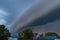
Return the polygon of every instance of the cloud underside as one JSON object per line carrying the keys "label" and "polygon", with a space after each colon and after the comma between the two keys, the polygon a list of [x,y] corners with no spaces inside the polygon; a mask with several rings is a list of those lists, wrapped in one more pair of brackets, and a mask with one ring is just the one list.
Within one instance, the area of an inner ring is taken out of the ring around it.
{"label": "cloud underside", "polygon": [[[60,33],[59,31],[60,29],[59,30],[60,26],[59,28],[60,24],[60,6],[58,7],[50,12],[49,11],[48,15],[43,16],[37,19],[30,23],[26,26],[21,28],[22,29],[17,30],[18,33],[20,31],[27,28],[31,29],[35,32],[46,32],[51,31],[52,32],[56,32]],[[38,16],[38,15],[37,14],[37,16]]]}
{"label": "cloud underside", "polygon": [[[18,21],[15,22],[15,24],[12,25],[13,28],[12,29],[13,29],[13,31],[15,31],[15,32],[19,30],[21,31],[21,29],[23,29],[23,28],[32,27],[34,28],[38,26],[42,26],[42,25],[48,24],[48,23],[58,20],[60,18],[60,7],[57,7],[56,9],[53,10],[53,8],[55,8],[55,6],[57,6],[57,4],[55,3],[55,0],[54,3],[51,3],[50,5],[47,6],[45,5],[41,10],[39,10],[40,7],[41,6],[40,3],[37,3],[28,9],[28,10],[25,11],[21,17],[17,17],[19,18]],[[50,10],[53,10],[53,11],[50,12]],[[49,13],[45,13],[49,11]],[[33,19],[34,21],[32,22]],[[37,20],[36,18],[38,18]],[[36,20],[34,20],[35,18]],[[53,7],[54,4],[54,7]],[[51,9],[49,10],[49,9]],[[55,5],[56,4],[56,5]],[[43,6],[43,5],[42,5]],[[52,8],[51,7],[52,7]],[[41,28],[41,27],[40,27]]]}
{"label": "cloud underside", "polygon": [[[52,11],[47,14],[49,15],[46,15],[33,21],[33,22],[28,24],[27,26],[22,28],[21,30],[24,29],[28,28],[33,30],[35,32],[46,32],[51,31],[52,32],[56,32],[60,33],[59,31],[60,29],[59,30],[60,26],[60,6],[58,7]],[[18,32],[20,30],[19,28]]]}
{"label": "cloud underside", "polygon": [[[42,17],[35,20],[31,23],[30,23],[26,26],[33,26],[44,25],[50,22],[52,22],[60,19],[60,5],[59,7],[55,9],[49,13],[47,14],[49,15],[42,16]],[[37,16],[38,16],[38,15],[37,14]]]}

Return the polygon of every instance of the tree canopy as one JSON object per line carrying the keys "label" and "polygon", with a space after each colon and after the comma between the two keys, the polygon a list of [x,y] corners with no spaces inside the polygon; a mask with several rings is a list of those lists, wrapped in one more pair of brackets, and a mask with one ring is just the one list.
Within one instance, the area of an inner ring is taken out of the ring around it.
{"label": "tree canopy", "polygon": [[34,35],[32,31],[33,30],[27,29],[26,29],[22,31],[22,37],[23,35],[22,40],[29,40],[29,39],[33,40]]}
{"label": "tree canopy", "polygon": [[46,36],[56,36],[57,37],[59,35],[53,32],[49,32],[44,35]]}
{"label": "tree canopy", "polygon": [[4,25],[0,25],[0,40],[8,40],[8,37],[10,37],[10,34],[8,29],[4,27],[6,26]]}

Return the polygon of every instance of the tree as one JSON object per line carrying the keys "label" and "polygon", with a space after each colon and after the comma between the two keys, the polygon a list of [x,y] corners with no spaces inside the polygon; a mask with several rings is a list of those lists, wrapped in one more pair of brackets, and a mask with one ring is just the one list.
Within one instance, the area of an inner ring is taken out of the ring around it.
{"label": "tree", "polygon": [[49,32],[44,35],[46,36],[56,36],[57,37],[59,35],[53,32]]}
{"label": "tree", "polygon": [[10,34],[8,30],[6,29],[4,25],[0,25],[0,40],[8,40],[8,37],[10,37]]}
{"label": "tree", "polygon": [[32,31],[33,30],[28,29],[24,29],[26,30],[23,30],[21,34],[22,36],[22,38],[20,39],[25,40],[33,40],[34,35]]}
{"label": "tree", "polygon": [[21,32],[19,32],[18,35],[18,40],[22,40],[23,36]]}
{"label": "tree", "polygon": [[59,39],[60,39],[60,36],[56,37]]}

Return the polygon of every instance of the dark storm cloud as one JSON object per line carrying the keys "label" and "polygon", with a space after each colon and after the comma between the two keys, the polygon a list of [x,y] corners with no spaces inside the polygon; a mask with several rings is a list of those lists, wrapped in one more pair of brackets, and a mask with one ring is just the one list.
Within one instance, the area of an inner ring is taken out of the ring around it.
{"label": "dark storm cloud", "polygon": [[[22,15],[18,17],[17,20],[14,22],[14,24],[11,26],[12,27],[12,32],[14,33],[14,32],[17,32],[19,30],[21,31],[21,29],[26,28],[26,25],[28,27],[30,26],[30,27],[35,25],[36,26],[36,25],[43,25],[49,22],[51,22],[56,20],[56,17],[59,18],[59,17],[57,17],[58,16],[58,14],[60,15],[59,13],[57,14],[57,13],[54,14],[54,13],[51,13],[52,10],[54,9],[56,11],[54,8],[58,8],[58,6],[60,1],[59,0],[55,0],[52,2],[51,0],[50,3],[48,3],[49,1],[46,0],[48,2],[45,2],[43,1],[42,3],[40,3],[40,1],[37,2],[38,2],[31,6],[32,6],[23,12]],[[56,16],[56,17],[53,16]],[[32,21],[33,21],[33,24]],[[47,3],[45,4],[45,3]],[[40,4],[42,4],[40,5]],[[36,10],[36,9],[38,9]],[[55,18],[53,19],[53,18]],[[38,19],[36,20],[36,19]],[[42,7],[43,7],[43,8]],[[60,9],[59,9],[60,10]],[[59,12],[59,11],[58,11]],[[35,20],[35,21],[34,21]],[[29,25],[28,25],[29,24]],[[28,25],[28,26],[27,25]]]}
{"label": "dark storm cloud", "polygon": [[26,27],[33,30],[33,32],[43,33],[46,32],[53,32],[60,33],[60,21],[57,21],[56,19],[56,21],[48,23],[44,25],[33,26],[31,27]]}
{"label": "dark storm cloud", "polygon": [[48,13],[48,15],[42,17],[38,19],[37,19],[31,23],[29,24],[25,27],[24,28],[24,29],[27,28],[31,29],[35,32],[55,32],[60,33],[59,29],[60,31],[60,6],[58,7],[52,11]]}
{"label": "dark storm cloud", "polygon": [[[44,25],[50,22],[52,22],[60,19],[60,6],[50,12],[48,13],[49,14],[37,19],[28,25],[29,26],[35,26],[40,25]],[[37,14],[37,16],[38,16],[38,15]]]}

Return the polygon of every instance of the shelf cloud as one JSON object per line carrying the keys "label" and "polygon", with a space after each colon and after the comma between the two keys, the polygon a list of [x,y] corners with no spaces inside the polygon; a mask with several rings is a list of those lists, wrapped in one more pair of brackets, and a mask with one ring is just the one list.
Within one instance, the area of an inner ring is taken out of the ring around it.
{"label": "shelf cloud", "polygon": [[[24,11],[23,11],[21,16],[18,16],[16,21],[11,25],[12,29],[11,31],[13,32],[17,32],[19,29],[20,31],[28,25],[30,25],[34,26],[35,21],[37,23],[35,20],[40,18],[40,24],[38,25],[43,25],[51,21],[50,19],[54,16],[56,16],[56,15],[54,15],[58,13],[53,14],[55,13],[49,13],[51,12],[57,8],[59,5],[60,7],[60,0],[50,0],[52,1],[47,0],[43,1],[45,0],[42,0],[42,2],[39,0],[38,1],[34,3],[30,6]],[[52,19],[53,22],[55,19]],[[46,15],[46,19],[45,17]],[[60,9],[59,8],[59,10],[60,10]],[[59,11],[58,10],[58,12],[59,12]],[[58,16],[59,15],[57,15],[57,16]],[[48,18],[48,19],[47,20],[47,18]],[[33,23],[32,24],[32,22],[33,22]],[[39,23],[39,22],[38,21],[38,23]],[[35,23],[35,25],[36,25],[36,24]]]}

